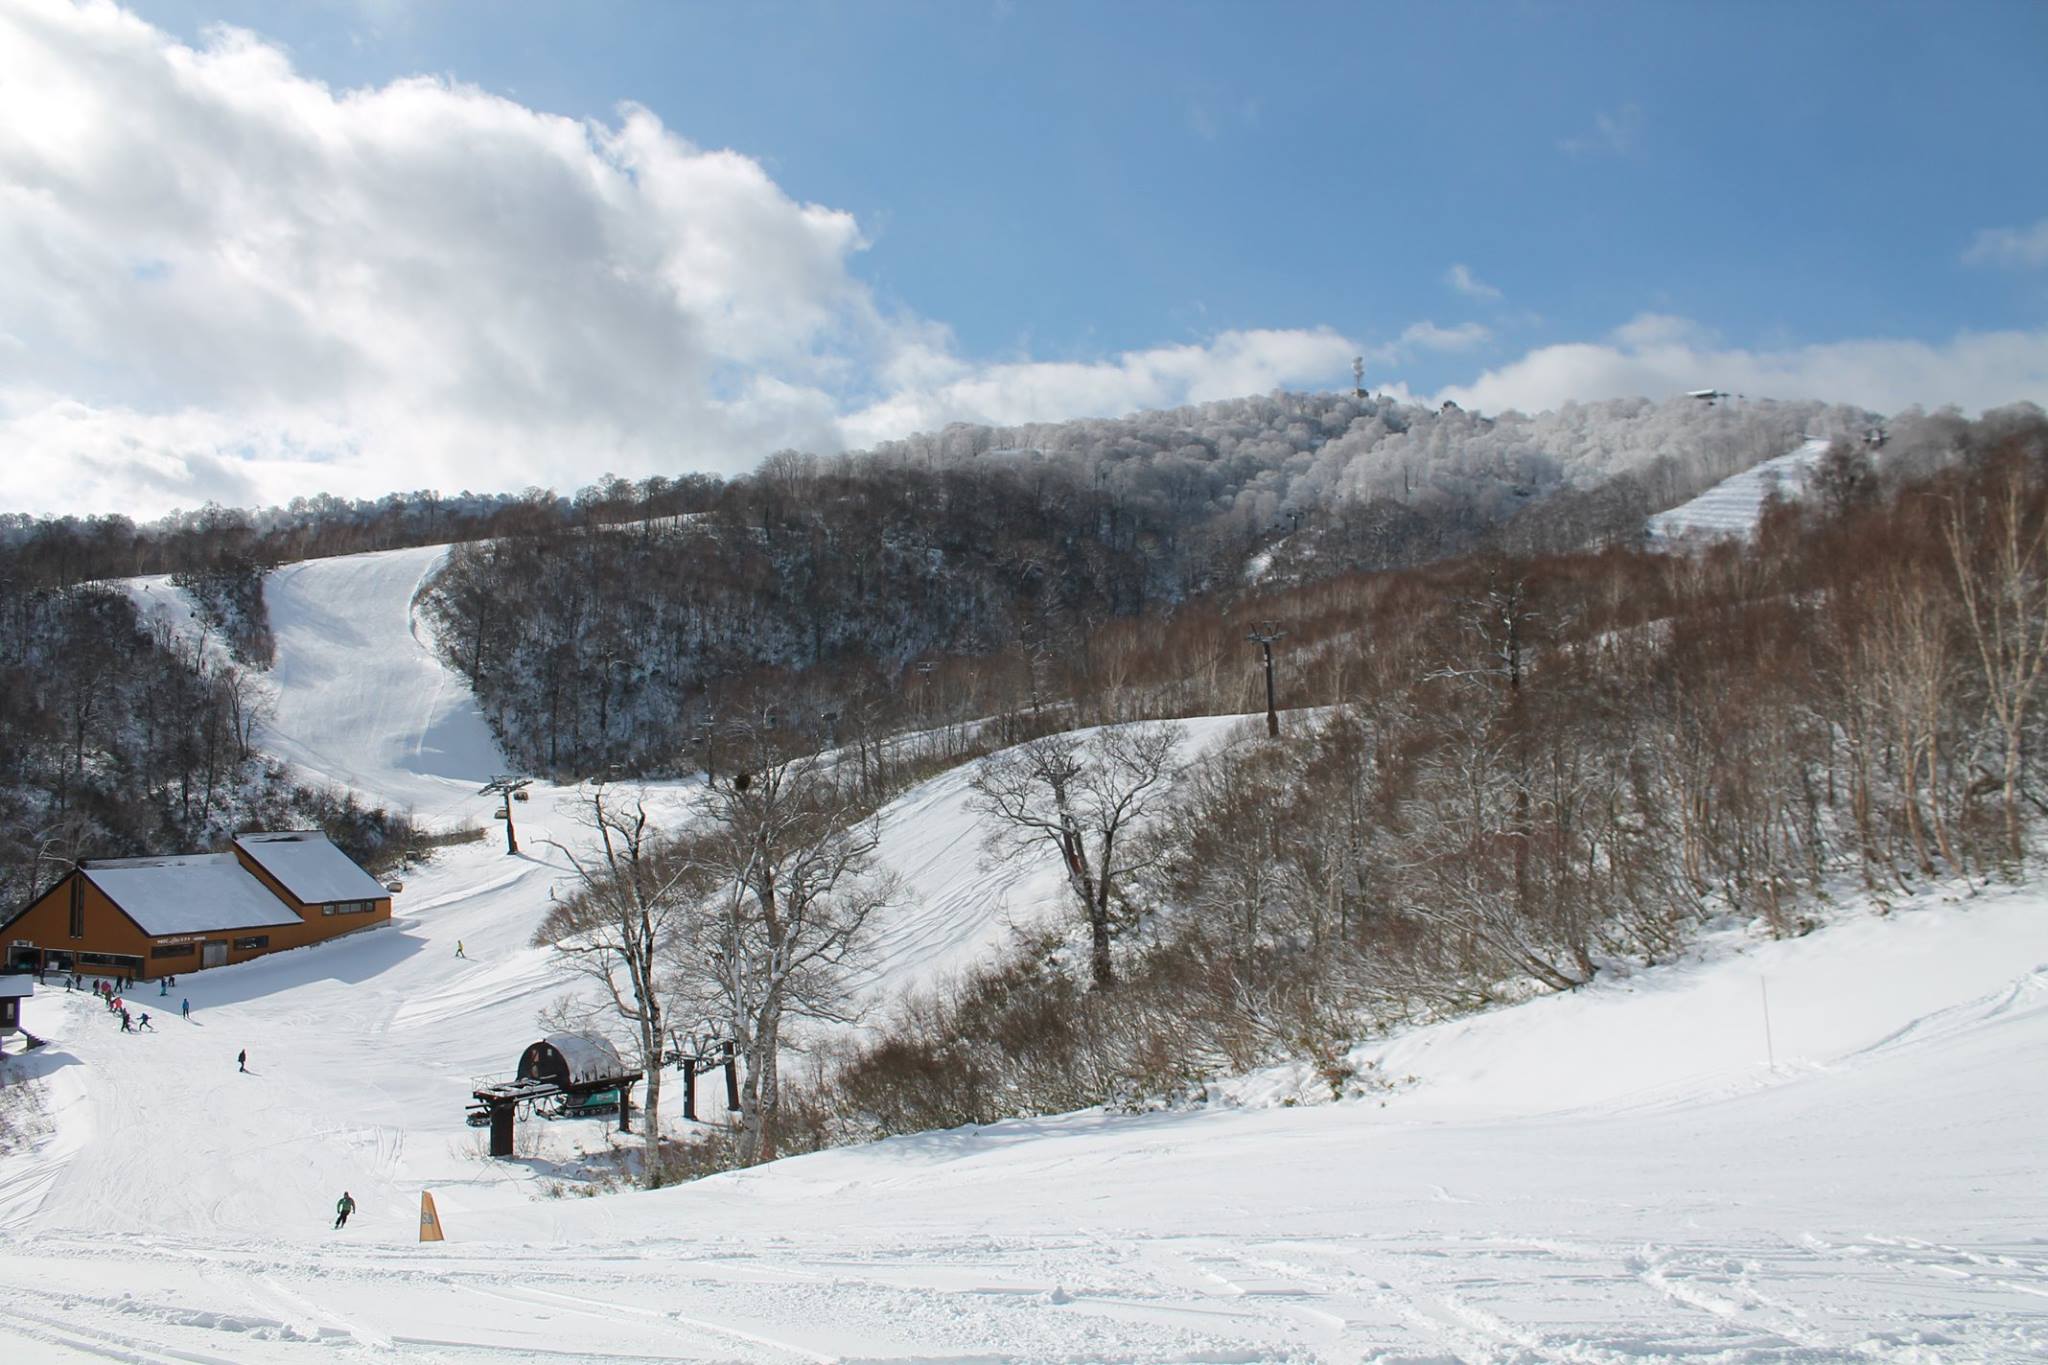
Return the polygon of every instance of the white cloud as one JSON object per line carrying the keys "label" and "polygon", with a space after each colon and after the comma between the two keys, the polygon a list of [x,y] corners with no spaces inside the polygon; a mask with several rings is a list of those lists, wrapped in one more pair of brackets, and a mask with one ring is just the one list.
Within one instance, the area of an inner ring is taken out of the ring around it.
{"label": "white cloud", "polygon": [[1409,325],[1402,333],[1399,341],[1403,346],[1422,350],[1453,351],[1471,349],[1491,339],[1492,333],[1485,325],[1475,322],[1468,322],[1445,328],[1427,320]]}
{"label": "white cloud", "polygon": [[1579,156],[1600,154],[1624,156],[1634,152],[1641,143],[1644,121],[1641,109],[1633,103],[1626,103],[1616,110],[1596,112],[1592,129],[1585,133],[1558,141],[1559,148],[1572,155]]}
{"label": "white cloud", "polygon": [[1609,339],[1627,349],[1642,350],[1679,345],[1707,350],[1717,343],[1716,335],[1709,329],[1689,319],[1668,314],[1642,313],[1613,331]]}
{"label": "white cloud", "polygon": [[1477,277],[1469,267],[1462,263],[1454,263],[1446,272],[1445,281],[1454,290],[1469,297],[1487,300],[1498,300],[1502,298],[1502,291]]}
{"label": "white cloud", "polygon": [[2048,402],[2048,330],[1963,333],[1942,345],[1910,340],[1845,340],[1767,351],[1718,346],[1707,331],[1684,319],[1646,314],[1617,330],[1606,342],[1547,345],[1466,384],[1449,386],[1435,396],[1485,411],[1542,411],[1566,402],[1637,396],[1656,397],[1708,385],[1752,396],[1825,399],[1890,413],[1911,405],[1956,405],[1972,412],[2021,400]]}
{"label": "white cloud", "polygon": [[2028,269],[2048,266],[2048,217],[2028,227],[1985,229],[1978,232],[1962,256],[1963,263],[1972,266],[1995,266],[2016,269]]}
{"label": "white cloud", "polygon": [[1345,370],[1353,345],[1330,332],[1241,332],[1079,364],[972,364],[940,323],[886,313],[851,269],[866,240],[850,214],[790,198],[751,157],[692,145],[643,108],[622,107],[615,122],[571,121],[449,80],[417,79],[341,92],[299,75],[279,48],[232,29],[189,49],[106,1],[0,0],[0,449],[0,508],[158,513],[178,504],[275,502],[323,490],[359,497],[412,488],[577,487],[607,470],[631,476],[693,468],[745,469],[782,444],[829,451],[952,419],[1067,418],[1322,381]]}
{"label": "white cloud", "polygon": [[1409,325],[1394,339],[1371,349],[1366,356],[1376,368],[1396,364],[1413,357],[1419,352],[1454,352],[1468,350],[1490,341],[1493,335],[1491,328],[1473,321],[1446,327],[1426,319]]}

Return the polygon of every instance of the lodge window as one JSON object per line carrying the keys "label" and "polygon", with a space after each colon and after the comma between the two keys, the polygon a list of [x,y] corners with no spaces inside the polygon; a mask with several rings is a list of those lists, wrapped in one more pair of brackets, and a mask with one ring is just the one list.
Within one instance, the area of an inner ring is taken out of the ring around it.
{"label": "lodge window", "polygon": [[359,900],[330,903],[323,906],[323,915],[370,913],[375,910],[377,902],[373,900]]}
{"label": "lodge window", "polygon": [[235,950],[249,950],[262,949],[268,947],[269,939],[267,935],[257,935],[238,938],[234,939],[232,945]]}
{"label": "lodge window", "polygon": [[139,968],[142,960],[139,956],[119,954],[80,952],[77,957],[82,965],[105,967],[111,969],[129,970]]}
{"label": "lodge window", "polygon": [[75,939],[84,937],[84,877],[73,874],[69,895],[69,936]]}
{"label": "lodge window", "polygon": [[189,956],[195,951],[196,944],[191,943],[159,945],[152,947],[151,954],[152,959],[162,959]]}

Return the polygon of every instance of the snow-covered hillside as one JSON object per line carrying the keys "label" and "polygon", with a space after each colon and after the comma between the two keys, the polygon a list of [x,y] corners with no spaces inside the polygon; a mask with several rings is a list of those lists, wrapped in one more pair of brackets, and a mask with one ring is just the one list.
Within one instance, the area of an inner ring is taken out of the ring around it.
{"label": "snow-covered hillside", "polygon": [[[1208,1109],[1132,1116],[1086,1114],[888,1140],[650,1194],[544,1199],[554,1159],[605,1145],[600,1123],[522,1124],[532,1156],[494,1163],[461,1118],[473,1076],[509,1070],[563,983],[528,938],[577,838],[575,792],[541,788],[520,813],[521,855],[494,839],[456,847],[409,877],[391,928],[183,980],[176,995],[145,997],[156,1031],[128,1037],[86,995],[47,991],[27,1004],[26,1024],[53,1044],[25,1061],[48,1105],[46,1139],[0,1160],[0,1361],[254,1362],[391,1360],[1620,1361],[2022,1360],[2048,1353],[2048,1139],[2048,896],[2020,889],[1857,911],[1805,938],[1773,944],[1728,929],[1687,962],[1603,978],[1585,991],[1375,1040],[1354,1055],[1387,1088],[1334,1105],[1312,1078],[1279,1072],[1224,1086]],[[321,771],[450,824],[487,815],[463,764],[479,758],[459,699],[412,680],[412,705],[362,694],[420,653],[400,598],[428,559],[306,564],[270,602],[279,642],[276,740],[327,764]],[[889,810],[882,854],[916,895],[884,928],[871,990],[877,999],[972,963],[1022,918],[1058,912],[1045,868],[983,868],[961,772],[910,791]],[[450,1242],[414,1241],[420,1191],[433,1191]],[[1228,742],[1234,720],[1191,722],[1190,746]],[[665,818],[682,818],[692,786],[651,790]],[[345,1232],[328,1227],[344,1187],[361,1206]]]}
{"label": "snow-covered hillside", "polygon": [[1830,443],[1825,439],[1809,439],[1790,452],[1762,462],[1727,479],[1687,503],[1652,516],[1646,523],[1651,542],[1670,542],[1690,538],[1709,539],[1746,536],[1754,532],[1764,504],[1774,491],[1795,500],[1803,491],[1808,477]]}
{"label": "snow-covered hillside", "polygon": [[[1397,1087],[1379,1102],[1017,1122],[823,1154],[651,1195],[535,1202],[535,1162],[486,1162],[458,1120],[462,1071],[508,1061],[521,1038],[510,1011],[537,983],[487,927],[508,910],[490,887],[436,915],[472,937],[468,964],[416,928],[190,980],[196,1017],[125,1037],[83,996],[39,996],[29,1023],[57,1041],[35,1060],[58,1098],[56,1144],[0,1165],[0,1349],[19,1360],[621,1360],[2026,1360],[2048,1346],[2048,1195],[2038,1180],[2048,1089],[2048,902],[2019,892],[1921,906],[1411,1034],[1377,1051]],[[433,1189],[450,1243],[412,1241],[419,1189]],[[331,1232],[326,1209],[345,1186],[363,1206],[346,1233]],[[247,1045],[254,1075],[235,1074],[233,1050]]]}
{"label": "snow-covered hillside", "polygon": [[[431,546],[295,563],[276,569],[265,581],[265,600],[277,642],[276,664],[260,681],[274,712],[259,729],[259,743],[311,779],[354,790],[373,802],[409,812],[430,827],[460,826],[480,812],[474,800],[478,787],[506,766],[466,682],[441,664],[418,622],[413,603],[419,588],[446,556],[447,546]],[[162,611],[181,631],[198,632],[189,600],[164,577],[132,581],[128,589],[146,615]]]}

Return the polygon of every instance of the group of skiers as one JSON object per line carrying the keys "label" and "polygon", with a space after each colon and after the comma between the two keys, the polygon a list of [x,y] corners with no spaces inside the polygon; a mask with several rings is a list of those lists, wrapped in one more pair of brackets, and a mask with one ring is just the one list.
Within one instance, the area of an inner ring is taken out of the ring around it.
{"label": "group of skiers", "polygon": [[131,1016],[123,997],[108,982],[95,982],[95,992],[102,1000],[109,1013],[118,1016],[120,1029],[123,1033],[147,1031],[155,1031],[150,1022],[150,1015],[145,1011],[140,1013],[139,1022]]}
{"label": "group of skiers", "polygon": [[[139,1011],[139,1018],[132,1016],[127,1007],[125,998],[109,980],[95,980],[92,984],[92,990],[103,1002],[109,1013],[119,1018],[121,1031],[137,1033],[144,1031],[156,1032],[150,1021],[151,1017],[147,1011]],[[190,998],[181,999],[181,1017],[190,1019]]]}

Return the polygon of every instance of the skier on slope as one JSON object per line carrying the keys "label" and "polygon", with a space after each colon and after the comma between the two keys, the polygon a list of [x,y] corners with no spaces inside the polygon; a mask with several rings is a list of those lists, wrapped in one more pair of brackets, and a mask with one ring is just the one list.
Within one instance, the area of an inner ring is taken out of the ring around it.
{"label": "skier on slope", "polygon": [[337,1215],[334,1226],[337,1230],[343,1228],[348,1218],[354,1211],[356,1206],[350,1194],[346,1190],[337,1202]]}
{"label": "skier on slope", "polygon": [[184,998],[181,1003],[181,1017],[188,1020],[190,1016],[190,1005],[189,998]]}
{"label": "skier on slope", "polygon": [[246,1059],[247,1057],[246,1048],[238,1053],[238,1072],[246,1072]]}

